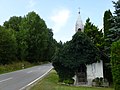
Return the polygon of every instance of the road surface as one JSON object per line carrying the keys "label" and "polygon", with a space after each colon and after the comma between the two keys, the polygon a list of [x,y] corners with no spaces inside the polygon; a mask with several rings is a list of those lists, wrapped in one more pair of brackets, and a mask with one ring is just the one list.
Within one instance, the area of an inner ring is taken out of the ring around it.
{"label": "road surface", "polygon": [[5,74],[0,75],[0,90],[25,90],[25,88],[36,81],[41,78],[48,72],[53,68],[52,65],[53,64],[45,64],[43,65],[37,66],[30,68],[17,71]]}

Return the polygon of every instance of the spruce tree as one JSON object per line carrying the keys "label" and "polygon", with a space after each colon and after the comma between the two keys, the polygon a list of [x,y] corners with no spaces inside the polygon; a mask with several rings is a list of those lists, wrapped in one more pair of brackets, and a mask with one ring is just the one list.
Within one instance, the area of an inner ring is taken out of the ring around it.
{"label": "spruce tree", "polygon": [[114,15],[112,19],[113,21],[112,26],[113,26],[110,30],[110,35],[108,35],[108,37],[111,42],[111,45],[113,41],[114,42],[120,39],[120,0],[119,0],[116,2],[113,1],[114,6],[115,8]]}

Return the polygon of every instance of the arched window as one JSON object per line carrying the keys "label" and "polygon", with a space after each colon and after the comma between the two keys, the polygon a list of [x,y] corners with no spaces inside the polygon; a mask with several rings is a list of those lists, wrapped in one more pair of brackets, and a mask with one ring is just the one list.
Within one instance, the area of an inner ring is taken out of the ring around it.
{"label": "arched window", "polygon": [[81,28],[79,28],[78,31],[81,31]]}

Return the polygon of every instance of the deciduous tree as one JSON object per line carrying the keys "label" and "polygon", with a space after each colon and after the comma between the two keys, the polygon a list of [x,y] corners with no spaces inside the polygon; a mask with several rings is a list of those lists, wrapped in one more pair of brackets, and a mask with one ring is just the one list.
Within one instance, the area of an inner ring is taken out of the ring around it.
{"label": "deciduous tree", "polygon": [[14,35],[14,31],[12,30],[5,29],[5,28],[0,26],[0,64],[6,64],[14,62],[16,59],[16,39]]}

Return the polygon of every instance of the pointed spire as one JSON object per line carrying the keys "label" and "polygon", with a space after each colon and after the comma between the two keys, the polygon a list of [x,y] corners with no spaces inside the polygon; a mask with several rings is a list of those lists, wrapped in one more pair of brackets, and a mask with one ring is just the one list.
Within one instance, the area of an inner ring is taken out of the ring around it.
{"label": "pointed spire", "polygon": [[84,26],[81,19],[80,14],[80,9],[79,7],[78,18],[76,22],[75,29],[76,33],[77,31],[81,31],[84,32]]}

